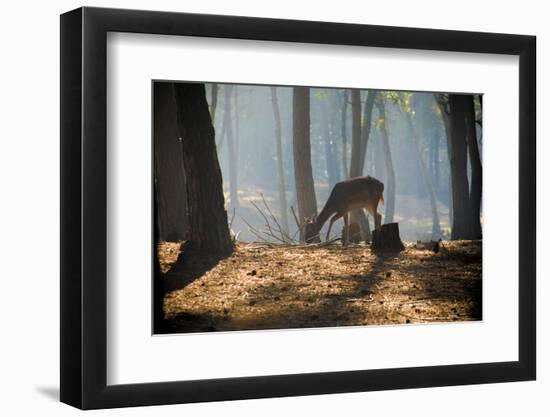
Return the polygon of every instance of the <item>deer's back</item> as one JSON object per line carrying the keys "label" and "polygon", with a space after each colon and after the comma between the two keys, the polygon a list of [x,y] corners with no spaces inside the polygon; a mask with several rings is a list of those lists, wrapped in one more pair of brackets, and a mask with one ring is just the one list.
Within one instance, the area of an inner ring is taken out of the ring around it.
{"label": "deer's back", "polygon": [[345,180],[340,182],[335,185],[328,201],[335,211],[344,210],[351,210],[364,207],[378,202],[382,196],[384,186],[382,182],[370,176],[358,177]]}

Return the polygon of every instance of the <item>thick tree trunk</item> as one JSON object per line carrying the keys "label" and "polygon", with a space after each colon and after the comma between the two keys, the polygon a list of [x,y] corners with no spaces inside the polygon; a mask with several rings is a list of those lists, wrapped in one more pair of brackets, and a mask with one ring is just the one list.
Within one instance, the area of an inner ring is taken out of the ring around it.
{"label": "thick tree trunk", "polygon": [[451,235],[452,240],[463,239],[470,239],[474,238],[472,223],[472,217],[467,173],[466,116],[466,111],[468,98],[466,96],[457,94],[449,94],[450,119],[451,118],[450,160],[452,183],[453,221]]}
{"label": "thick tree trunk", "polygon": [[187,205],[184,169],[179,140],[179,135],[176,120],[176,106],[174,98],[173,83],[154,83],[154,107],[153,111],[154,117],[154,155],[155,189],[158,215],[156,219],[158,228],[158,239],[175,241],[185,239],[189,228],[187,213]]}
{"label": "thick tree trunk", "polygon": [[224,127],[227,143],[227,151],[229,174],[230,204],[231,209],[235,209],[239,207],[237,187],[237,165],[235,153],[235,148],[233,126],[233,120],[231,108],[231,100],[233,89],[233,85],[225,85],[225,92]]}
{"label": "thick tree trunk", "polygon": [[431,177],[426,166],[422,153],[416,131],[412,122],[410,113],[404,112],[413,142],[413,147],[415,151],[423,180],[429,198],[432,215],[432,239],[437,240],[441,238],[441,231],[438,211],[437,208],[437,202]]}
{"label": "thick tree trunk", "polygon": [[272,103],[275,125],[275,136],[276,146],[277,162],[279,182],[279,197],[282,226],[287,236],[289,232],[288,217],[287,213],[288,207],[286,197],[286,191],[284,173],[282,142],[282,138],[281,119],[276,87],[271,87],[271,93]]}
{"label": "thick tree trunk", "polygon": [[348,168],[347,155],[347,122],[348,94],[347,90],[342,90],[342,96],[343,98],[341,112],[341,125],[342,147],[342,166],[345,178],[349,172]]}
{"label": "thick tree trunk", "polygon": [[380,125],[381,141],[385,160],[387,183],[385,188],[387,191],[385,200],[386,208],[384,222],[387,223],[391,223],[394,221],[395,203],[395,174],[389,141],[389,135],[387,129],[385,106],[385,101],[377,101],[376,103],[380,117],[383,121]]}
{"label": "thick tree trunk", "polygon": [[229,232],[227,215],[224,205],[224,200],[221,171],[219,165],[215,144],[214,131],[207,103],[204,84],[175,83],[174,88],[177,113],[177,122],[182,144],[182,152],[186,176],[186,186],[190,227],[189,240],[194,249],[201,250],[222,255],[227,255],[233,251],[233,243]]}
{"label": "thick tree trunk", "polygon": [[[360,90],[354,89],[351,92],[352,128],[352,140],[351,157],[349,177],[356,177],[361,175],[360,168],[361,168],[361,164],[360,160],[362,155],[361,116],[361,105]],[[352,225],[358,224],[360,230],[361,240],[368,241],[371,239],[370,226],[367,218],[363,210],[359,210],[351,211],[351,222],[350,231],[357,227]],[[353,234],[350,233],[349,239],[353,242],[357,241],[357,233]]]}
{"label": "thick tree trunk", "polygon": [[[317,208],[311,162],[310,127],[310,103],[309,88],[305,87],[293,87],[293,149],[294,169],[299,222],[304,226],[317,215]],[[300,233],[300,239],[302,242],[319,241],[319,238],[312,235],[313,229],[308,227],[302,227]]]}
{"label": "thick tree trunk", "polygon": [[468,95],[465,100],[466,132],[467,143],[471,169],[471,177],[470,198],[472,221],[472,231],[474,239],[481,239],[482,233],[480,219],[480,215],[482,191],[482,166],[477,142],[476,127],[474,107],[474,95]]}

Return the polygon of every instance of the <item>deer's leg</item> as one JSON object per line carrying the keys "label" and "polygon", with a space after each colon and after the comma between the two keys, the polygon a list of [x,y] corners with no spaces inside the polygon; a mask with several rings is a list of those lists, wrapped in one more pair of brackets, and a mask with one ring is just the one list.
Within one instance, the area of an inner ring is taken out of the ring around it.
{"label": "deer's leg", "polygon": [[344,228],[343,245],[346,246],[348,245],[349,241],[349,212],[346,212],[343,216],[344,224]]}
{"label": "deer's leg", "polygon": [[328,230],[326,235],[326,239],[327,241],[329,240],[330,232],[334,222],[340,218],[341,216],[341,214],[340,213],[336,213],[330,220]]}
{"label": "deer's leg", "polygon": [[368,206],[367,209],[372,216],[373,216],[375,224],[375,229],[379,231],[381,230],[381,216],[377,211],[378,202],[372,206]]}

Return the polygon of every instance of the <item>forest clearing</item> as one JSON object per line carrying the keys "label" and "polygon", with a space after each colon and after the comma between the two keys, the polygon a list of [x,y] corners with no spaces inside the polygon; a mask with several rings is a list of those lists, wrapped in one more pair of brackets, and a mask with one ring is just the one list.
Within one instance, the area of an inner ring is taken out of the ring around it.
{"label": "forest clearing", "polygon": [[261,329],[350,326],[466,321],[481,319],[481,241],[442,241],[438,253],[415,243],[408,243],[404,252],[396,255],[376,255],[368,245],[361,244],[344,247],[338,243],[319,247],[270,245],[260,243],[238,244],[230,256],[223,259],[203,254],[181,255],[179,242],[161,242],[158,247],[165,293],[164,304],[165,322],[161,333],[199,332]]}

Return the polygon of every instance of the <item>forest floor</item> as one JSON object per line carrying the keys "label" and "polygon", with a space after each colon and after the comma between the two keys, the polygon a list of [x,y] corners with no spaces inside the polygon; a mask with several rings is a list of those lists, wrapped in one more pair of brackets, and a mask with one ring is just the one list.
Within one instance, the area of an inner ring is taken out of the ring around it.
{"label": "forest floor", "polygon": [[180,243],[163,242],[158,245],[164,291],[164,322],[162,333],[197,332],[259,329],[330,327],[354,325],[374,325],[481,320],[482,282],[481,241],[443,241],[437,254],[416,244],[406,244],[406,250],[395,256],[378,256],[366,244],[344,247],[336,244],[320,247],[292,246],[239,243],[232,255],[223,259],[196,253],[180,253]]}

